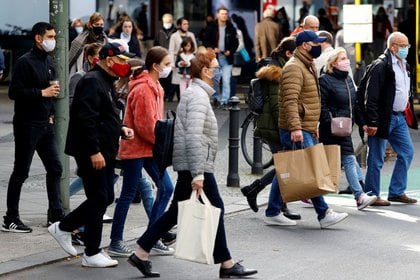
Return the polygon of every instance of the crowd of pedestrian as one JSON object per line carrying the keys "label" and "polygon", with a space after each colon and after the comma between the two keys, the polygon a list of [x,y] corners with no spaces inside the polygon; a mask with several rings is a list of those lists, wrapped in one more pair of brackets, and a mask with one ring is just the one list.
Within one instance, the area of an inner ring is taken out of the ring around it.
{"label": "crowd of pedestrian", "polygon": [[[239,54],[244,60],[250,51],[247,41],[248,31],[244,31],[237,14],[232,22],[227,7],[218,7],[215,19],[208,17],[205,28],[199,33],[198,42],[189,28],[189,19],[180,17],[174,27],[172,14],[162,15],[162,27],[156,34],[153,47],[142,53],[139,40],[150,35],[146,18],[147,5],[143,5],[134,20],[126,13],[121,13],[116,23],[106,33],[104,29],[107,20],[99,13],[93,13],[86,24],[76,19],[71,24],[73,31],[69,54],[70,93],[71,103],[65,153],[75,158],[78,178],[70,186],[71,195],[84,187],[86,199],[65,216],[62,206],[59,185],[62,171],[54,136],[55,111],[54,106],[60,87],[53,59],[50,55],[55,50],[56,30],[50,23],[38,22],[32,28],[33,48],[19,59],[14,68],[8,95],[15,103],[13,126],[15,141],[15,162],[8,186],[7,209],[1,231],[29,233],[33,230],[20,220],[19,203],[22,186],[28,175],[33,156],[36,151],[45,165],[48,201],[47,220],[49,232],[69,255],[76,256],[75,244],[85,246],[82,267],[114,267],[119,262],[111,257],[124,257],[146,277],[159,277],[159,273],[153,271],[149,258],[150,250],[169,256],[175,251],[169,246],[176,241],[176,235],[172,230],[177,221],[178,202],[190,198],[192,190],[205,194],[213,205],[221,209],[213,255],[215,263],[220,263],[219,277],[223,278],[232,276],[243,277],[256,274],[258,270],[246,268],[232,258],[228,246],[224,224],[224,206],[214,175],[216,161],[218,130],[214,108],[227,109],[229,98],[235,94],[236,78],[240,72]],[[357,87],[353,79],[348,51],[341,47],[334,48],[334,29],[323,8],[318,11],[319,16],[305,15],[296,29],[291,31],[289,19],[284,7],[276,11],[270,6],[263,13],[262,20],[255,27],[254,49],[258,70],[255,76],[262,81],[263,93],[266,97],[263,111],[257,118],[255,134],[268,142],[272,153],[315,146],[318,142],[340,145],[341,161],[357,209],[362,210],[369,206],[389,206],[391,201],[409,204],[418,202],[406,195],[407,175],[414,151],[407,127],[416,128],[418,122],[407,124],[404,112],[412,103],[410,80],[406,59],[410,46],[407,36],[399,32],[386,33],[387,23],[380,23],[384,12],[379,10],[374,27],[378,36],[386,36],[386,44],[362,80],[367,81],[365,85]],[[276,226],[295,226],[301,215],[292,211],[282,199],[282,187],[272,169],[260,179],[241,189],[253,211],[258,211],[257,194],[271,183],[264,223]],[[164,101],[173,101],[175,95],[178,102],[174,132],[173,168],[178,176],[175,188],[166,170],[161,174],[152,152],[155,141],[154,129],[157,121],[164,118]],[[355,157],[351,135],[337,136],[331,132],[331,118],[348,117],[366,133],[369,150],[365,177]],[[124,226],[130,205],[139,196],[150,223],[137,242],[138,247],[134,250],[123,243]],[[112,220],[111,240],[107,252],[101,249],[102,230],[107,207],[115,201],[114,185],[119,176],[114,172],[118,158],[123,171],[123,183]],[[347,218],[349,214],[335,212],[325,201],[323,196],[309,197],[321,228],[331,227]],[[387,142],[397,154],[387,200],[380,198],[380,174]],[[0,80],[3,68],[0,55]],[[143,174],[145,169],[153,184]]]}

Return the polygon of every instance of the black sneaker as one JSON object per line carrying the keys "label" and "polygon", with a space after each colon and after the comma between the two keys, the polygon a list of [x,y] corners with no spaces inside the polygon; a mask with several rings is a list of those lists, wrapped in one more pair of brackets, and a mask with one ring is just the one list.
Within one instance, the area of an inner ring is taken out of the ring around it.
{"label": "black sneaker", "polygon": [[72,232],[71,236],[72,240],[72,244],[75,245],[84,246],[84,232]]}
{"label": "black sneaker", "polygon": [[32,229],[25,225],[18,217],[14,218],[9,218],[5,216],[4,217],[4,222],[1,230],[5,232],[25,233],[29,233],[32,232]]}
{"label": "black sneaker", "polygon": [[176,233],[174,233],[170,231],[167,232],[162,236],[161,241],[162,241],[164,245],[168,246],[173,244],[176,240]]}

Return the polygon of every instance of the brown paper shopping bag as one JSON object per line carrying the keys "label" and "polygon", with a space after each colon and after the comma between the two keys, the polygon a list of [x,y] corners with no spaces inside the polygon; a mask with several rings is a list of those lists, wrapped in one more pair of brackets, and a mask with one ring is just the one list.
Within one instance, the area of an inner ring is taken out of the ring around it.
{"label": "brown paper shopping bag", "polygon": [[298,200],[316,197],[324,194],[336,192],[336,188],[332,182],[330,172],[323,144],[322,143],[303,149],[280,152],[273,155],[277,178],[279,182],[280,192],[284,202],[296,201]]}
{"label": "brown paper shopping bag", "polygon": [[336,192],[338,192],[341,173],[341,161],[340,146],[338,145],[324,145],[324,149],[326,154],[326,156],[330,170],[331,179],[336,188]]}

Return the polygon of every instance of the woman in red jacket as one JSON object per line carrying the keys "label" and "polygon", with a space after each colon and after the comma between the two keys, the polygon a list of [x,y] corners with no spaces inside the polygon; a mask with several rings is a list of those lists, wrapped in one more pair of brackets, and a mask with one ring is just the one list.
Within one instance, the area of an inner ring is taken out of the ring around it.
{"label": "woman in red jacket", "polygon": [[[160,179],[158,167],[153,158],[152,149],[155,141],[154,132],[155,122],[163,118],[164,106],[164,93],[158,79],[167,77],[171,71],[171,59],[167,50],[161,47],[152,47],[146,55],[144,68],[135,71],[129,85],[130,90],[126,105],[126,109],[123,124],[134,129],[134,138],[129,145],[121,140],[118,157],[122,160],[124,173],[122,189],[114,214],[111,235],[111,243],[108,250],[109,254],[115,256],[128,256],[133,252],[123,244],[123,231],[128,209],[136,193],[138,180],[142,177],[142,169],[144,168],[157,186],[157,194],[152,208],[149,212],[145,204],[153,200],[152,190],[148,187],[140,191],[149,219],[149,225],[154,223],[164,212],[170,199],[174,188],[170,178],[165,170],[164,176]],[[165,254],[173,254],[173,249],[158,241],[153,248],[156,253]]]}

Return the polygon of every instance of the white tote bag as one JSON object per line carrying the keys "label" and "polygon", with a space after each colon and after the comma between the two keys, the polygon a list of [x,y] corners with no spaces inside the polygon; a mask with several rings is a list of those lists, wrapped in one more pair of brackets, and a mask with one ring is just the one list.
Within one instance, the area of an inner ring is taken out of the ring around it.
{"label": "white tote bag", "polygon": [[213,264],[213,253],[221,209],[212,206],[202,190],[201,195],[200,195],[204,204],[199,201],[197,197],[197,191],[193,191],[189,200],[186,200],[178,202],[177,235],[174,257],[195,262],[209,264]]}

